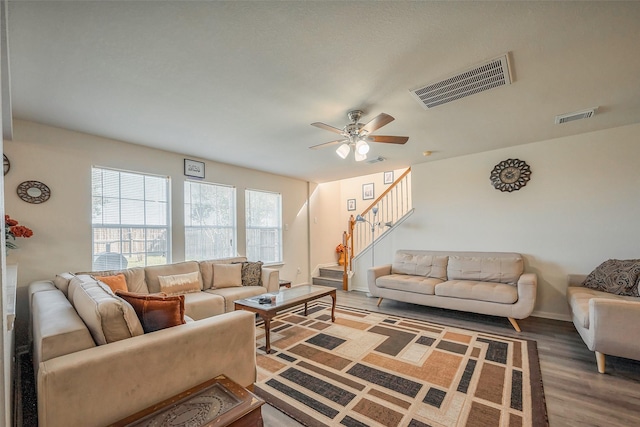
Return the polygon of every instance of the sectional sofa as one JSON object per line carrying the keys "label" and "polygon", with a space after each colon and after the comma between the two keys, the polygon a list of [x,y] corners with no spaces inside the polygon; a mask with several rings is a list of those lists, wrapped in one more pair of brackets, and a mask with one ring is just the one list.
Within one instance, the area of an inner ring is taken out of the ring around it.
{"label": "sectional sofa", "polygon": [[[223,373],[242,386],[251,387],[256,377],[255,334],[255,318],[252,312],[234,311],[232,301],[279,290],[278,270],[261,267],[260,278],[263,285],[243,286],[236,283],[237,268],[235,263],[246,263],[246,258],[238,258],[132,268],[121,271],[93,272],[82,274],[61,273],[53,279],[34,282],[29,287],[34,366],[37,378],[38,418],[40,427],[65,426],[106,426]],[[149,332],[133,307],[99,279],[124,275],[127,291],[123,295],[145,298],[166,289],[162,284],[177,278],[192,277],[191,289],[184,294],[171,296],[184,310],[179,313],[185,317],[176,326]]]}
{"label": "sectional sofa", "polygon": [[390,299],[422,305],[503,317],[507,317],[514,328],[520,332],[516,319],[524,319],[532,313],[536,301],[537,277],[534,273],[525,273],[523,257],[518,253],[433,251],[423,250],[397,250],[393,263],[368,269],[368,287],[371,295],[379,298],[378,305],[385,299]]}

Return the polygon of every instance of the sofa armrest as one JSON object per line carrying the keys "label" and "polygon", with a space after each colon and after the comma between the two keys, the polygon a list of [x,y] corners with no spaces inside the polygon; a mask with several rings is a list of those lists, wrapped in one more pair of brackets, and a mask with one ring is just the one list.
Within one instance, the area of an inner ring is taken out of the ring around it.
{"label": "sofa armrest", "polygon": [[378,296],[377,291],[378,289],[376,285],[376,279],[383,276],[391,274],[392,266],[393,265],[389,264],[378,266],[367,269],[367,282],[370,293],[374,296]]}
{"label": "sofa armrest", "polygon": [[43,427],[80,425],[88,427],[108,425],[217,376],[222,373],[242,386],[249,386],[256,380],[256,364],[255,317],[253,313],[242,311],[235,311],[70,354],[40,363],[37,382],[39,425]]}
{"label": "sofa armrest", "polygon": [[637,302],[633,301],[604,298],[591,298],[589,302],[589,328],[593,335],[593,350],[606,354],[640,360],[640,347],[638,343],[640,339],[640,297]]}
{"label": "sofa armrest", "polygon": [[263,286],[267,288],[267,291],[271,293],[279,291],[279,270],[271,268],[262,268],[262,278]]}
{"label": "sofa armrest", "polygon": [[518,300],[516,304],[514,304],[512,317],[518,319],[523,319],[529,316],[533,312],[535,305],[537,294],[537,275],[534,273],[524,273],[519,277],[517,284]]}

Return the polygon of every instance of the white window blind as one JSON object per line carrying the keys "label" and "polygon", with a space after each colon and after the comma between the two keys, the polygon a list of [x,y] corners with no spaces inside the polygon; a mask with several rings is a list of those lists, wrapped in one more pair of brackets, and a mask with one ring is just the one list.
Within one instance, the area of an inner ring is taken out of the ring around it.
{"label": "white window blind", "polygon": [[246,255],[249,260],[254,261],[262,261],[266,263],[275,263],[282,262],[282,198],[280,194],[276,193],[254,190],[245,190],[246,225]]}
{"label": "white window blind", "polygon": [[92,171],[92,227],[93,235],[92,250],[94,270],[103,270],[120,269],[130,267],[163,264],[170,262],[169,189],[169,177],[141,174],[94,167]]}
{"label": "white window blind", "polygon": [[236,220],[236,191],[233,187],[207,183],[186,181],[184,189],[185,253],[185,260],[198,260],[215,259],[235,256],[237,252],[236,237],[237,233]]}

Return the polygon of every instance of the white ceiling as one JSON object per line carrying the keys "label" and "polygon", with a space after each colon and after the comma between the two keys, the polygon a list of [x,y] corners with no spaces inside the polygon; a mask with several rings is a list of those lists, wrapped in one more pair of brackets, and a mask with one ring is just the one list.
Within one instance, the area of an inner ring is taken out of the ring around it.
{"label": "white ceiling", "polygon": [[[10,1],[8,10],[9,44],[13,117],[55,126],[317,182],[323,182],[409,166],[414,164],[640,122],[640,2],[283,2],[279,1],[241,2],[105,2]],[[408,90],[432,82],[509,51],[514,83],[425,111],[411,96]],[[365,111],[363,122],[384,111],[397,119],[374,134],[410,136],[407,145],[373,144],[369,157],[383,156],[388,160],[378,164],[355,163],[352,156],[342,161],[332,147],[315,151],[307,147],[336,139],[338,135],[310,126],[316,120],[340,128],[348,122],[346,112],[356,107]],[[553,116],[596,106],[600,108],[593,118],[555,126]],[[429,159],[421,155],[426,149],[434,153]]]}

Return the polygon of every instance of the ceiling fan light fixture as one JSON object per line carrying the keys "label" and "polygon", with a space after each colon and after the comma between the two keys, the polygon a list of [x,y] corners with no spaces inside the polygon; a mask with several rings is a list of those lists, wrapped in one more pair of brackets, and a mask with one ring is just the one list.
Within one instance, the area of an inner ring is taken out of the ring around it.
{"label": "ceiling fan light fixture", "polygon": [[366,154],[362,154],[357,152],[359,151],[355,151],[354,154],[355,161],[358,162],[365,160],[366,160],[367,157]]}
{"label": "ceiling fan light fixture", "polygon": [[347,159],[346,158],[349,154],[351,150],[349,145],[345,143],[344,143],[337,148],[339,149],[336,149],[336,153],[343,159]]}
{"label": "ceiling fan light fixture", "polygon": [[355,148],[356,153],[358,153],[364,155],[369,152],[370,148],[366,141],[362,139],[358,139],[356,143]]}

